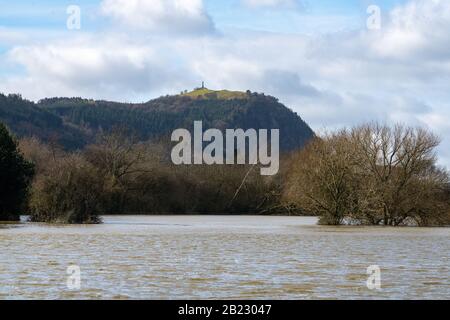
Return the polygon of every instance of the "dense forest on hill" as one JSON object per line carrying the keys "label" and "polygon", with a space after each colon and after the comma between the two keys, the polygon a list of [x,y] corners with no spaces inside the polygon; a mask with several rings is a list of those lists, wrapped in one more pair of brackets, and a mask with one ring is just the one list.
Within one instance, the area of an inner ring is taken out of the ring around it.
{"label": "dense forest on hill", "polygon": [[[320,223],[333,225],[352,224],[399,226],[404,225],[433,226],[450,224],[450,172],[438,166],[435,151],[441,140],[427,129],[406,127],[401,125],[390,126],[373,123],[346,129],[317,137],[303,120],[273,97],[249,92],[213,91],[203,88],[175,96],[167,96],[139,104],[128,104],[72,98],[53,98],[34,103],[23,99],[18,95],[0,96],[0,168],[3,175],[0,184],[0,220],[17,220],[20,214],[27,213],[32,221],[66,223],[98,223],[104,214],[287,214],[320,215]],[[192,127],[196,120],[203,120],[203,128],[236,129],[280,129],[281,158],[278,175],[266,176],[260,174],[260,165],[175,165],[169,156],[172,147],[167,138],[175,129]]]}
{"label": "dense forest on hill", "polygon": [[18,137],[25,137],[34,136],[46,142],[55,142],[68,148],[73,149],[77,149],[83,147],[89,139],[87,134],[71,124],[65,123],[61,117],[49,111],[30,101],[24,99],[19,95],[10,95],[6,96],[0,93],[0,122],[6,124],[11,131]]}
{"label": "dense forest on hill", "polygon": [[101,132],[107,132],[118,126],[126,126],[142,141],[168,137],[173,130],[180,128],[192,129],[194,121],[202,120],[205,130],[209,128],[228,129],[240,128],[245,129],[280,129],[280,147],[282,151],[291,151],[302,147],[315,135],[309,126],[295,113],[286,107],[273,97],[250,92],[210,91],[205,92],[198,90],[190,93],[163,97],[138,104],[131,104],[91,100],[79,98],[56,98],[44,99],[36,103],[25,100],[18,95],[0,95],[0,121],[5,123],[18,137],[35,136],[46,142],[56,142],[68,149],[79,149],[95,141],[95,137]]}

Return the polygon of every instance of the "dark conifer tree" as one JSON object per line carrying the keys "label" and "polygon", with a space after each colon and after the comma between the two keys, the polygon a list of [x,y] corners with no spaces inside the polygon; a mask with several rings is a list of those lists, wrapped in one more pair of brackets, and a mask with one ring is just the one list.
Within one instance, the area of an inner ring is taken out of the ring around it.
{"label": "dark conifer tree", "polygon": [[24,158],[18,149],[17,143],[4,125],[0,122],[0,221],[18,221],[26,203],[30,183],[34,174],[34,165],[26,160]]}

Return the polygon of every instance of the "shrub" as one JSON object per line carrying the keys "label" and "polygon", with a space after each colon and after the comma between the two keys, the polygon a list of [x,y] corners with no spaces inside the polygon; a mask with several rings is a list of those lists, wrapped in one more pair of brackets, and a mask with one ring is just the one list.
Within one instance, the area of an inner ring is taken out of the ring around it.
{"label": "shrub", "polygon": [[98,223],[101,221],[99,216],[101,213],[100,201],[102,194],[102,183],[98,178],[98,174],[96,169],[79,155],[71,155],[62,158],[55,163],[52,171],[35,181],[30,204],[31,215],[30,220],[34,222],[67,223],[75,224],[90,223]]}

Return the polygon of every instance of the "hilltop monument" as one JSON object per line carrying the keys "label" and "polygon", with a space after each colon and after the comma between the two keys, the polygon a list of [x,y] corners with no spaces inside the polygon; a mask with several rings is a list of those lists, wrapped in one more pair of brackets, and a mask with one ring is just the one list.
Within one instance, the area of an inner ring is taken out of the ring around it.
{"label": "hilltop monument", "polygon": [[194,91],[200,90],[204,90],[208,88],[205,87],[205,83],[206,82],[202,81],[201,87],[196,87],[195,86]]}

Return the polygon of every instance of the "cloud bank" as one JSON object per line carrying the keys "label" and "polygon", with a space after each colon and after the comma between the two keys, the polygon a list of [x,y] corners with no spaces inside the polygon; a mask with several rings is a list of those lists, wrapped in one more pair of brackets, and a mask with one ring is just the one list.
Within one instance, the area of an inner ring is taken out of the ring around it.
{"label": "cloud bank", "polygon": [[[198,86],[203,79],[213,89],[251,90],[274,95],[296,111],[317,130],[336,128],[375,120],[425,126],[440,134],[444,141],[441,151],[441,162],[450,165],[450,45],[450,2],[443,0],[413,0],[392,10],[383,21],[381,30],[370,31],[361,26],[360,30],[313,35],[254,32],[215,32],[214,23],[200,0],[151,1],[135,0],[103,0],[100,11],[120,25],[123,29],[78,35],[45,42],[16,46],[4,54],[4,63],[23,68],[23,73],[1,78],[0,92],[21,92],[27,98],[36,99],[52,96],[78,96],[125,101],[143,101],[162,94],[175,93]],[[266,5],[283,5],[284,1],[268,1]]]}

